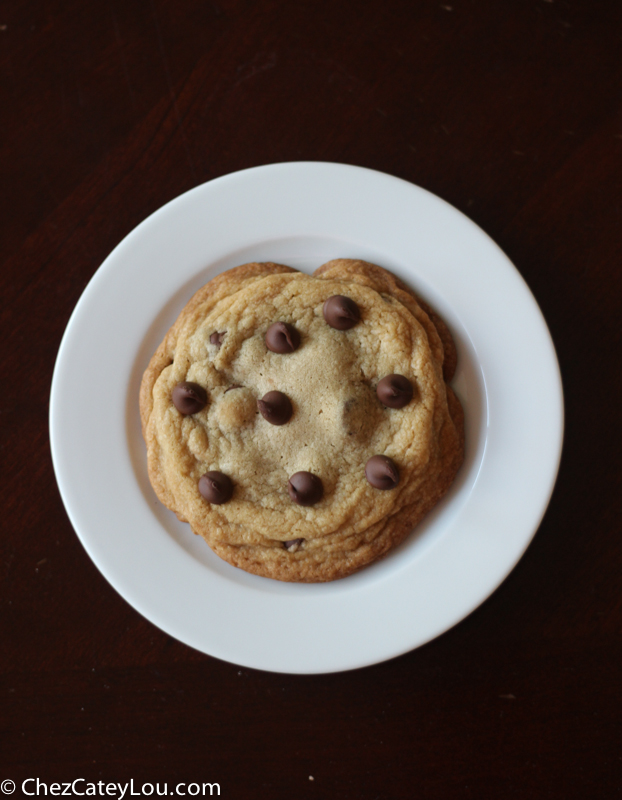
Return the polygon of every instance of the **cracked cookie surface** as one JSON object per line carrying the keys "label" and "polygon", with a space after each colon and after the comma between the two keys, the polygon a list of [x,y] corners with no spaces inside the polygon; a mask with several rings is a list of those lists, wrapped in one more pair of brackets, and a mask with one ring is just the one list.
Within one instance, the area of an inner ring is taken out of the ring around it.
{"label": "cracked cookie surface", "polygon": [[[142,379],[140,407],[151,481],[158,497],[229,563],[253,573],[280,580],[312,582],[341,578],[380,558],[399,543],[447,491],[461,463],[464,448],[462,408],[448,385],[456,362],[454,345],[445,324],[390,272],[366,262],[342,259],[326,263],[311,276],[274,263],[246,264],[213,278],[190,300],[156,352]],[[412,398],[399,408],[384,405],[375,389],[385,377],[402,376],[412,385]],[[337,296],[353,301],[360,316],[345,329],[324,314],[326,301]],[[227,501],[210,502],[198,487],[205,473],[225,475],[234,487]],[[393,463],[399,479],[380,489],[365,476],[367,463],[378,455]],[[192,398],[181,412],[173,401],[174,389]],[[204,406],[195,399],[202,388],[207,396]]]}

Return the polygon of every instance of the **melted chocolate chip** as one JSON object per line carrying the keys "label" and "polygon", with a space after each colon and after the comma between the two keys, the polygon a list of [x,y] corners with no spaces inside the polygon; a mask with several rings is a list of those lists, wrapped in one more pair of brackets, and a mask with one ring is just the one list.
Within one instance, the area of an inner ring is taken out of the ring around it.
{"label": "melted chocolate chip", "polygon": [[327,299],[323,307],[323,315],[326,322],[332,327],[338,330],[347,330],[355,326],[360,320],[360,311],[357,305],[352,299],[345,296],[336,295]]}
{"label": "melted chocolate chip", "polygon": [[205,389],[198,384],[191,382],[183,382],[176,385],[172,391],[172,399],[173,403],[179,412],[184,415],[192,415],[202,410],[207,403],[207,394]]}
{"label": "melted chocolate chip", "polygon": [[398,374],[392,374],[383,378],[378,384],[376,390],[378,398],[383,405],[391,408],[398,409],[402,408],[410,402],[413,396],[413,387],[410,381],[402,375]]}
{"label": "melted chocolate chip", "polygon": [[270,351],[281,354],[285,354],[293,352],[299,347],[300,341],[300,337],[299,333],[294,326],[288,323],[280,322],[276,322],[269,327],[265,335],[265,344]]}
{"label": "melted chocolate chip", "polygon": [[310,506],[315,504],[321,500],[323,496],[323,486],[320,478],[306,471],[302,471],[296,473],[290,477],[288,485],[288,491],[291,499],[300,506]]}
{"label": "melted chocolate chip", "polygon": [[228,501],[231,497],[233,493],[233,484],[230,478],[226,475],[217,471],[211,471],[204,474],[200,479],[198,485],[199,492],[209,503],[216,504],[222,504]]}
{"label": "melted chocolate chip", "polygon": [[398,485],[400,478],[398,469],[394,462],[388,457],[381,455],[376,455],[369,459],[365,468],[365,474],[368,481],[373,487],[382,490],[389,490],[394,488]]}
{"label": "melted chocolate chip", "polygon": [[296,552],[301,546],[305,540],[302,538],[298,538],[296,539],[284,542],[283,543],[284,548],[290,552]]}
{"label": "melted chocolate chip", "polygon": [[210,335],[210,343],[217,346],[219,349],[223,341],[226,334],[226,331],[222,332],[215,332]]}
{"label": "melted chocolate chip", "polygon": [[291,402],[288,397],[284,393],[275,390],[267,393],[262,399],[257,401],[257,405],[262,416],[270,423],[274,425],[282,425],[288,422],[292,415],[293,411]]}

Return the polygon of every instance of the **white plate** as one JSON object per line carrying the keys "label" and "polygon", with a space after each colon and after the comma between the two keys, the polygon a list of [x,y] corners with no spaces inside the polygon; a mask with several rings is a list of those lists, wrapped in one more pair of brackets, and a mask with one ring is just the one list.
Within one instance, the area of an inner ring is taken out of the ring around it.
{"label": "white plate", "polygon": [[[345,165],[303,162],[271,165],[234,173],[195,188],[151,215],[116,248],[93,277],[71,317],[58,354],[51,393],[50,424],[53,461],[63,501],[83,545],[104,576],[131,605],[162,630],[205,653],[240,665],[279,672],[318,673],[345,670],[380,662],[421,645],[453,626],[483,602],[510,572],[528,546],[546,509],[557,473],[563,434],[563,403],[559,369],[549,332],[531,293],[509,260],[477,226],[441,199],[409,183],[381,173]],[[449,324],[458,346],[459,365],[454,384],[466,410],[466,460],[450,493],[401,547],[384,560],[345,580],[315,585],[286,584],[243,573],[223,562],[157,501],[148,481],[138,413],[138,391],[142,372],[163,336],[193,292],[219,272],[248,261],[274,260],[308,271],[335,257],[363,258],[391,269],[434,306]]]}

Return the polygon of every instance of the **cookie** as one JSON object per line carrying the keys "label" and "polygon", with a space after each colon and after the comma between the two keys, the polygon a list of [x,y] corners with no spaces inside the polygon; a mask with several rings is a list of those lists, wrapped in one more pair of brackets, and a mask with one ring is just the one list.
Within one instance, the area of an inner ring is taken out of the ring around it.
{"label": "cookie", "polygon": [[159,499],[228,563],[252,573],[284,581],[317,582],[342,578],[375,561],[397,546],[448,490],[463,460],[464,442],[462,407],[448,384],[457,365],[453,339],[442,320],[389,271],[360,260],[338,259],[323,265],[312,276],[275,263],[249,263],[219,275],[198,291],[185,307],[144,371],[140,395],[140,411],[151,483]]}

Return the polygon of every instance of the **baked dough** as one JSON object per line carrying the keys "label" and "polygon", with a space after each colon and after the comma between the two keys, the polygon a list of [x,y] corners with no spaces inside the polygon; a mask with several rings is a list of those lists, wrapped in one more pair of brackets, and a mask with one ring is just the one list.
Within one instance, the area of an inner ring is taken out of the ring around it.
{"label": "baked dough", "polygon": [[[338,259],[321,266],[312,276],[275,263],[248,263],[215,277],[192,297],[152,358],[141,380],[140,409],[151,483],[159,499],[208,543],[215,553],[234,566],[265,577],[287,581],[314,582],[340,579],[375,561],[397,546],[448,490],[462,462],[464,447],[462,407],[448,384],[456,365],[456,352],[451,335],[442,320],[389,271],[360,260]],[[385,406],[375,390],[384,376],[403,375],[412,386],[412,399],[399,409]],[[324,316],[324,303],[333,296],[344,297],[356,305],[361,316],[345,331],[331,326]],[[321,481],[321,498],[306,506],[294,501],[289,478],[302,471]],[[203,388],[207,401],[196,413],[181,413],[172,400],[174,388],[189,383]],[[365,468],[372,457],[381,456],[397,469],[398,483],[392,488],[379,488],[371,483]],[[298,335],[298,345],[289,352],[274,352],[266,346],[266,332],[275,322],[284,323]],[[226,475],[233,489],[230,498],[209,502],[198,486],[205,473]],[[292,405],[286,422],[270,422],[258,403],[270,392],[283,393]]]}

